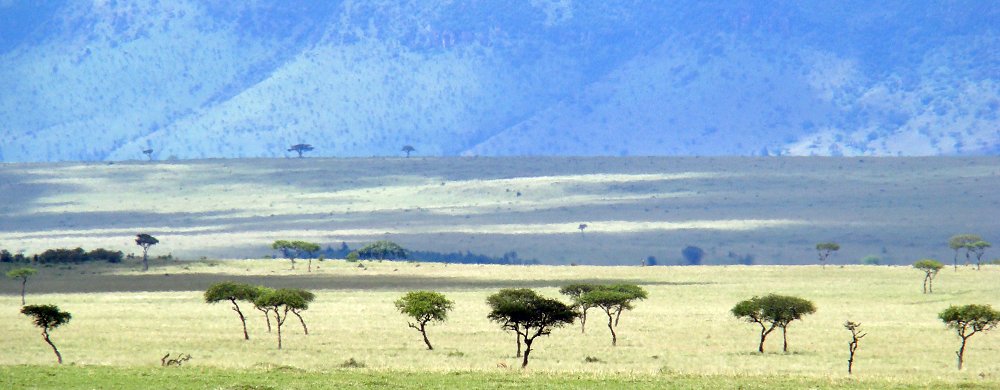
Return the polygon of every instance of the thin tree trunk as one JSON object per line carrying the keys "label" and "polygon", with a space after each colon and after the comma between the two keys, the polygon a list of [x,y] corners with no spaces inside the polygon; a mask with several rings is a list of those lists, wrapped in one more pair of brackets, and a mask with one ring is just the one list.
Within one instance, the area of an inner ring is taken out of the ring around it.
{"label": "thin tree trunk", "polygon": [[421,332],[424,341],[429,350],[433,350],[433,348],[427,336],[425,327],[426,323],[427,322],[423,322],[420,324],[419,331]]}
{"label": "thin tree trunk", "polygon": [[622,313],[622,308],[619,307],[617,310],[615,317],[614,325],[617,326],[618,326],[619,321],[621,313]]}
{"label": "thin tree trunk", "polygon": [[612,345],[616,347],[616,342],[617,340],[616,335],[613,324],[613,319],[609,312],[608,319],[608,326],[610,330],[612,337]]}
{"label": "thin tree trunk", "polygon": [[956,248],[953,260],[954,270],[955,271],[957,272],[957,255],[958,251]]}
{"label": "thin tree trunk", "polygon": [[272,329],[270,319],[268,312],[268,310],[257,308],[260,311],[264,314],[267,326],[268,332],[272,332]]}
{"label": "thin tree trunk", "polygon": [[933,293],[933,276],[929,276],[928,281],[928,291],[929,293]]}
{"label": "thin tree trunk", "polygon": [[143,271],[147,271],[148,269],[148,247],[143,247]]}
{"label": "thin tree trunk", "polygon": [[758,351],[761,353],[765,352],[764,351],[764,345],[767,335],[772,332],[775,326],[773,324],[770,328],[766,328],[762,323],[760,324],[761,328],[761,332],[759,346]]}
{"label": "thin tree trunk", "polygon": [[580,315],[581,323],[581,333],[585,333],[585,328],[587,317],[587,309],[586,311],[585,309],[581,311],[581,317]]}
{"label": "thin tree trunk", "polygon": [[525,350],[523,355],[522,368],[524,368],[527,366],[528,362],[529,355],[531,350],[531,345],[533,341],[533,339],[529,339],[525,338],[525,346],[526,344]]}
{"label": "thin tree trunk", "polygon": [[56,347],[51,341],[46,329],[44,329],[42,334],[44,339],[52,348],[57,357],[57,360],[59,364],[63,364],[63,360],[61,354]]}
{"label": "thin tree trunk", "polygon": [[26,303],[25,298],[26,287],[27,277],[22,277],[21,295],[22,301],[22,305],[23,307]]}
{"label": "thin tree trunk", "polygon": [[926,275],[924,280],[923,283],[923,293],[928,293],[928,282],[930,278],[930,274]]}
{"label": "thin tree trunk", "polygon": [[787,345],[788,347],[787,338],[787,326],[782,326],[783,344],[783,352],[787,352],[788,350]]}
{"label": "thin tree trunk", "polygon": [[309,335],[308,329],[302,317],[298,312],[299,311],[292,309],[292,313],[298,317],[303,328],[305,335]]}
{"label": "thin tree trunk", "polygon": [[958,362],[958,370],[962,370],[963,366],[964,356],[964,350],[966,345],[967,337],[963,337],[962,342],[960,348],[956,353],[958,359],[957,364]]}
{"label": "thin tree trunk", "polygon": [[275,310],[276,323],[278,339],[278,350],[282,349],[282,334],[281,330],[283,323],[287,318],[287,310],[283,319],[277,310]]}
{"label": "thin tree trunk", "polygon": [[249,340],[248,332],[247,330],[245,317],[241,311],[235,299],[231,299],[231,301],[234,305],[233,310],[237,312],[242,324],[245,340]]}
{"label": "thin tree trunk", "polygon": [[312,259],[311,257],[308,261],[308,272],[311,272]]}
{"label": "thin tree trunk", "polygon": [[516,341],[517,345],[516,357],[520,357],[522,356],[522,352],[521,335],[515,330]]}

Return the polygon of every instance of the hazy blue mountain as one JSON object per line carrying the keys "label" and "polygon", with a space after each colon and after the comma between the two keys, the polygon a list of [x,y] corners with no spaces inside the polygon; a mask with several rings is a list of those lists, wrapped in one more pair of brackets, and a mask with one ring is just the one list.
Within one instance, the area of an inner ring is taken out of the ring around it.
{"label": "hazy blue mountain", "polygon": [[254,1],[226,2],[189,0],[61,1],[0,0],[0,161],[117,160],[143,158],[141,151],[151,147],[155,158],[290,156],[289,145],[312,143],[315,156],[399,155],[402,144],[414,145],[417,155],[755,155],[759,154],[882,155],[996,154],[1000,145],[1000,8],[992,1],[727,1],[627,1],[535,0],[516,2],[482,0]]}

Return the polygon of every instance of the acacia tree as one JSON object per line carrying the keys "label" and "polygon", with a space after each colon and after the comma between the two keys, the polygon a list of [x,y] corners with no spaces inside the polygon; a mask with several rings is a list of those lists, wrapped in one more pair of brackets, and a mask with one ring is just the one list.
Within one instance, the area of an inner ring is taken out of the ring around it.
{"label": "acacia tree", "polygon": [[153,149],[146,149],[141,152],[147,156],[150,162],[151,160],[152,162],[152,153],[154,152]]}
{"label": "acacia tree", "polygon": [[401,150],[402,151],[406,153],[406,158],[409,158],[411,153],[417,150],[412,146],[410,145],[404,145]]}
{"label": "acacia tree", "polygon": [[577,311],[577,315],[580,320],[581,326],[581,333],[585,333],[585,327],[587,319],[587,312],[592,306],[588,303],[586,303],[581,300],[581,296],[586,293],[598,287],[593,284],[579,283],[577,284],[571,284],[561,287],[559,291],[561,294],[566,295],[571,299],[573,308]]}
{"label": "acacia tree", "polygon": [[834,252],[838,251],[840,249],[840,245],[834,242],[825,242],[816,244],[816,248],[821,265],[825,268],[827,258]]}
{"label": "acacia tree", "polygon": [[270,319],[270,308],[266,306],[262,306],[258,304],[257,298],[263,295],[271,293],[275,290],[269,287],[261,286],[255,286],[254,288],[252,302],[255,309],[262,312],[265,318],[266,323],[267,327],[267,331],[270,333],[272,330]]}
{"label": "acacia tree", "polygon": [[958,252],[965,249],[966,264],[969,264],[969,249],[968,245],[975,242],[982,241],[982,239],[979,235],[971,234],[961,234],[950,237],[948,244],[950,248],[955,251],[953,262],[955,271],[957,271],[957,260]]}
{"label": "acacia tree", "polygon": [[6,276],[11,279],[20,279],[21,283],[21,294],[22,306],[26,304],[25,300],[26,284],[29,278],[37,273],[36,269],[29,267],[22,267],[20,268],[16,268],[11,270],[6,273]]}
{"label": "acacia tree", "polygon": [[283,257],[289,259],[291,264],[291,269],[295,269],[295,259],[300,258],[309,258],[308,271],[311,272],[311,268],[312,258],[316,252],[320,250],[321,248],[318,244],[304,241],[297,241],[277,240],[272,243],[272,249],[276,250],[281,252]]}
{"label": "acacia tree", "polygon": [[260,295],[255,298],[254,302],[257,307],[264,308],[273,313],[277,330],[278,344],[278,349],[282,349],[282,327],[288,316],[288,313],[294,309],[299,310],[304,310],[308,308],[308,304],[303,298],[299,292],[289,289],[277,289],[275,290],[263,291]]}
{"label": "acacia tree", "polygon": [[815,312],[816,308],[812,302],[798,297],[770,294],[763,297],[756,297],[739,302],[731,309],[731,313],[736,317],[751,323],[756,323],[761,327],[760,340],[758,349],[759,353],[764,353],[764,343],[768,335],[777,328],[781,328],[783,336],[783,351],[787,353],[787,328],[792,321],[799,319],[803,316]]}
{"label": "acacia tree", "polygon": [[589,306],[599,308],[605,312],[608,318],[608,327],[611,333],[612,339],[612,345],[616,347],[617,337],[615,329],[618,325],[621,313],[625,310],[629,310],[633,309],[633,302],[637,300],[645,300],[648,296],[647,292],[639,286],[632,284],[616,284],[618,285],[599,286],[581,295],[580,301]]}
{"label": "acacia tree", "polygon": [[585,229],[588,228],[588,224],[584,223],[582,223],[578,225],[578,229],[580,230],[581,234],[582,236],[583,234]]}
{"label": "acacia tree", "polygon": [[408,322],[408,326],[420,332],[426,345],[429,350],[434,350],[426,334],[426,325],[433,321],[441,322],[446,320],[448,312],[453,309],[453,301],[447,299],[443,294],[431,291],[412,291],[395,301],[396,308],[402,313],[414,319],[417,323]]}
{"label": "acacia tree", "polygon": [[849,321],[845,321],[844,327],[852,333],[852,339],[849,345],[849,349],[848,370],[849,374],[852,374],[855,353],[858,347],[860,339],[868,334],[862,332],[860,328],[862,324]]}
{"label": "acacia tree", "polygon": [[985,332],[995,328],[1000,321],[1000,313],[989,305],[970,304],[962,306],[951,306],[940,313],[938,317],[950,328],[954,329],[961,339],[961,345],[959,349],[956,353],[959,371],[963,368],[964,358],[964,352],[966,347],[967,339],[973,335],[980,332]]}
{"label": "acacia tree", "polygon": [[986,249],[991,247],[991,243],[986,241],[980,240],[979,241],[973,242],[966,245],[967,251],[973,253],[976,257],[976,269],[979,270],[981,269],[982,259]]}
{"label": "acacia tree", "polygon": [[57,357],[58,364],[62,364],[62,358],[61,354],[50,338],[49,331],[69,322],[72,317],[70,313],[61,311],[54,305],[30,305],[21,307],[21,313],[32,318],[35,325],[42,329],[42,335],[44,340],[53,350]]}
{"label": "acacia tree", "polygon": [[230,301],[233,305],[232,310],[236,312],[241,321],[245,340],[249,340],[245,317],[241,310],[237,301],[253,302],[259,291],[257,287],[248,284],[231,282],[226,281],[214,284],[208,288],[204,294],[205,302],[210,304],[222,301]]}
{"label": "acacia tree", "polygon": [[932,293],[932,283],[933,279],[944,266],[943,264],[933,259],[922,259],[917,261],[913,265],[913,267],[925,272],[925,277],[923,283],[923,293]]}
{"label": "acacia tree", "polygon": [[301,312],[308,309],[308,305],[313,302],[315,298],[315,294],[309,291],[302,289],[290,289],[293,293],[298,294],[304,303],[303,307],[294,306],[290,308],[291,313],[295,315],[299,319],[304,331],[305,336],[309,334],[308,329],[301,314]]}
{"label": "acacia tree", "polygon": [[287,151],[291,152],[292,151],[297,152],[299,158],[303,158],[303,153],[306,152],[314,150],[314,147],[308,144],[295,144],[297,145],[292,145]]}
{"label": "acacia tree", "polygon": [[[527,305],[525,302],[541,299],[534,290],[521,288],[523,289],[503,289],[492,295],[487,298],[487,304],[493,310],[498,310],[499,308],[514,307],[523,307]],[[516,341],[516,357],[522,357],[522,350],[520,322],[511,320],[501,322],[501,328],[514,332]]]}
{"label": "acacia tree", "polygon": [[148,271],[148,251],[151,246],[158,244],[158,239],[148,234],[142,233],[137,235],[135,241],[137,245],[143,249],[143,271]]}
{"label": "acacia tree", "polygon": [[499,323],[506,329],[513,329],[524,342],[525,346],[522,363],[522,368],[527,366],[534,339],[540,336],[549,335],[553,329],[572,323],[576,317],[574,310],[569,306],[557,300],[540,297],[531,290],[531,294],[524,294],[524,299],[509,300],[505,299],[499,299],[496,306],[491,305],[491,312],[487,315],[490,320]]}

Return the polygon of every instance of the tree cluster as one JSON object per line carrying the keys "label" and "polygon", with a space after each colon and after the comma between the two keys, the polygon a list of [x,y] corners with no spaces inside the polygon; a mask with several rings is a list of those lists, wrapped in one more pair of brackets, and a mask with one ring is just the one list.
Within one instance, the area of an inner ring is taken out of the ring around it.
{"label": "tree cluster", "polygon": [[308,309],[310,304],[314,301],[315,296],[312,292],[301,289],[275,289],[267,287],[226,281],[214,284],[208,288],[204,294],[205,303],[231,302],[232,309],[238,316],[241,322],[245,341],[250,339],[246,324],[246,317],[238,304],[242,302],[252,305],[255,309],[262,312],[266,321],[268,332],[272,332],[271,319],[273,315],[277,329],[278,349],[282,349],[282,327],[291,313],[298,318],[302,326],[305,335],[309,335],[308,328],[302,316],[302,312]]}
{"label": "tree cluster", "polygon": [[964,251],[966,260],[965,264],[969,266],[972,255],[976,256],[976,269],[979,270],[981,268],[982,258],[985,254],[986,249],[991,248],[991,243],[983,240],[979,235],[971,234],[959,234],[951,237],[948,242],[949,248],[955,251],[954,262],[954,266],[957,271],[957,261],[959,252]]}
{"label": "tree cluster", "polygon": [[296,241],[278,240],[272,243],[272,249],[276,250],[282,253],[283,258],[289,259],[291,264],[291,269],[295,269],[295,259],[300,258],[308,259],[308,271],[311,272],[312,260],[320,250],[321,248],[318,244],[305,241]]}
{"label": "tree cluster", "polygon": [[581,323],[581,332],[585,332],[588,310],[592,308],[599,309],[605,313],[608,319],[608,327],[611,334],[612,347],[617,345],[617,334],[616,329],[623,311],[634,309],[634,302],[645,299],[649,296],[646,291],[636,284],[613,284],[609,285],[597,284],[570,284],[560,288],[560,293],[569,296],[572,301],[572,308],[576,311]]}

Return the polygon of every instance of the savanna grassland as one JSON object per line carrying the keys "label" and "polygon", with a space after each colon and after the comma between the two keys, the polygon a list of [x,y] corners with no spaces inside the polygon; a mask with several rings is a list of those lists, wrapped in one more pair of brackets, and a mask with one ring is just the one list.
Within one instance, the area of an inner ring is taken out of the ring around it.
{"label": "savanna grassland", "polygon": [[413,158],[349,159],[264,159],[102,163],[0,164],[0,248],[34,254],[51,248],[100,247],[136,254],[133,235],[144,231],[161,239],[150,255],[172,254],[182,259],[215,258],[258,258],[275,255],[267,245],[276,240],[299,239],[337,247],[344,241],[354,248],[377,239],[389,239],[413,250],[480,253],[496,257],[513,250],[523,259],[536,259],[545,264],[636,264],[652,255],[661,264],[678,264],[681,249],[691,244],[705,250],[704,264],[733,264],[750,257],[755,264],[801,264],[815,262],[815,243],[834,240],[843,247],[829,262],[855,265],[864,256],[877,256],[881,263],[908,264],[922,256],[948,260],[953,254],[946,244],[951,234],[974,233],[996,241],[991,232],[1000,231],[1000,220],[989,213],[1000,205],[1000,159],[993,157],[959,158],[547,158]]}
{"label": "savanna grassland", "polygon": [[[936,315],[951,304],[1000,304],[1000,266],[945,268],[934,282],[934,294],[921,294],[922,273],[906,265],[926,256],[951,264],[950,235],[970,232],[997,243],[1000,220],[993,215],[1000,202],[1000,158],[415,158],[242,160],[0,165],[0,248],[31,255],[51,248],[101,248],[141,254],[133,239],[140,231],[159,238],[149,255],[173,254],[172,260],[154,259],[147,273],[131,258],[122,264],[42,265],[28,283],[27,304],[55,304],[74,315],[70,323],[52,332],[67,364],[55,368],[54,356],[28,318],[18,313],[20,284],[13,280],[0,280],[0,386],[7,388],[560,388],[890,388],[1000,388],[1000,334],[981,334],[971,338],[964,371],[954,368],[958,337]],[[591,311],[586,334],[575,324],[536,341],[527,370],[518,369],[513,336],[487,320],[486,297],[504,287],[527,287],[557,299],[559,286],[577,282],[639,284],[650,296],[622,316],[615,348],[600,312]],[[343,241],[353,248],[378,239],[389,239],[412,250],[500,255],[512,251],[546,265],[462,265],[420,262],[317,260],[313,272],[290,268],[268,247],[274,240],[306,240],[338,248]],[[243,341],[239,320],[228,304],[204,304],[202,294],[211,284],[225,280],[311,290],[318,296],[305,315],[311,334],[305,335],[294,317],[285,324],[282,351],[259,312],[245,306],[251,340]],[[774,292],[813,300],[819,311],[789,326],[790,352],[782,354],[780,332],[770,335],[764,355],[756,352],[758,327],[735,319],[729,311],[737,301]],[[440,291],[456,303],[447,323],[430,325],[429,336],[437,349],[429,352],[392,303],[406,292],[419,289]],[[706,267],[637,266],[650,255],[663,264],[677,264],[686,245],[703,247]],[[846,374],[848,320],[860,322],[868,335],[860,343],[853,377]],[[814,265],[818,241],[841,244],[826,268]],[[182,367],[160,368],[160,358],[167,353],[188,353],[194,358]],[[855,265],[869,254],[884,265]],[[756,266],[731,265],[751,257]],[[991,248],[984,261],[998,257]]]}
{"label": "savanna grassland", "polygon": [[[1000,334],[975,335],[970,341],[965,370],[956,371],[954,353],[960,340],[935,317],[950,304],[987,303],[998,306],[1000,267],[946,269],[937,277],[934,294],[921,294],[922,273],[906,266],[713,266],[693,267],[491,266],[362,261],[363,267],[339,260],[318,261],[315,271],[289,270],[287,260],[236,260],[232,261],[154,262],[150,271],[142,274],[135,264],[42,267],[28,287],[28,303],[55,303],[75,316],[69,324],[52,332],[69,366],[54,368],[54,357],[28,319],[16,313],[20,303],[15,283],[1,284],[0,338],[0,373],[10,387],[88,388],[92,387],[255,388],[371,387],[390,388],[477,387],[490,388],[658,388],[669,387],[698,388],[955,387],[994,388],[1000,385]],[[605,320],[598,311],[591,311],[586,333],[582,334],[578,325],[559,329],[538,341],[527,370],[517,368],[513,337],[486,319],[485,297],[502,287],[531,287],[548,297],[558,297],[558,285],[577,282],[635,282],[649,291],[649,299],[622,315],[618,346],[612,348]],[[305,335],[293,317],[285,325],[284,349],[277,350],[275,335],[268,333],[261,314],[246,307],[251,341],[243,341],[239,321],[227,304],[203,304],[202,293],[211,283],[226,280],[309,288],[318,296],[305,315],[311,334]],[[815,301],[819,311],[789,327],[790,352],[782,354],[780,332],[769,337],[765,354],[756,353],[757,327],[733,318],[728,311],[738,300],[772,292],[799,296]],[[429,352],[392,303],[406,291],[419,288],[441,291],[456,303],[448,322],[432,325],[428,333],[436,349]],[[848,332],[841,325],[847,320],[860,322],[869,335],[862,339],[852,378],[846,374]],[[192,354],[193,359],[181,368],[160,368],[160,358],[168,352]],[[341,368],[349,358],[364,364],[363,368]]]}

